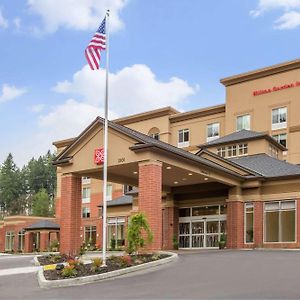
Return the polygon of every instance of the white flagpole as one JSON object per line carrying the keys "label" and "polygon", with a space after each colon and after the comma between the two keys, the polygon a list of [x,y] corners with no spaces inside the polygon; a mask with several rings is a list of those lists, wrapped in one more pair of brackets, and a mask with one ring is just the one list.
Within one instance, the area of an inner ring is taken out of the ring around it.
{"label": "white flagpole", "polygon": [[102,252],[102,256],[103,261],[102,266],[106,266],[106,254],[107,240],[106,236],[107,222],[107,173],[108,155],[107,157],[108,151],[108,114],[108,90],[109,84],[108,86],[109,68],[109,10],[107,10],[106,15],[105,27],[106,39],[106,73],[105,96],[105,112],[104,135],[104,153],[103,176],[103,235]]}

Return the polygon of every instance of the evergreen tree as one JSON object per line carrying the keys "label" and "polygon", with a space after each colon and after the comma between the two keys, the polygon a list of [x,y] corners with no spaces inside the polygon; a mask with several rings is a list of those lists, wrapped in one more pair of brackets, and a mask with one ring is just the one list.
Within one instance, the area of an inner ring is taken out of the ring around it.
{"label": "evergreen tree", "polygon": [[22,194],[24,194],[24,182],[22,179],[22,173],[13,161],[13,157],[11,153],[10,153],[2,165],[0,169],[0,205],[4,214],[18,214],[23,213],[25,204],[26,201],[19,201]]}
{"label": "evergreen tree", "polygon": [[33,198],[32,211],[32,215],[37,216],[41,216],[48,217],[53,215],[53,213],[51,210],[51,200],[46,190],[47,189],[42,188],[39,192],[35,194]]}

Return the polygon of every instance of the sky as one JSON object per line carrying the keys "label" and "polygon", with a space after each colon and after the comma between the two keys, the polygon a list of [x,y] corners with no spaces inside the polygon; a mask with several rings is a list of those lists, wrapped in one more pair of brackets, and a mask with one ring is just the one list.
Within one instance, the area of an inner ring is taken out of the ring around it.
{"label": "sky", "polygon": [[101,69],[96,71],[90,70],[85,59],[84,50],[102,20],[107,8],[111,11],[110,34],[109,118],[112,119],[165,106],[172,106],[182,111],[225,103],[225,90],[218,80],[222,78],[293,59],[300,58],[300,0],[113,0],[0,0],[0,164],[11,151],[19,168],[33,158],[45,154],[48,149],[55,150],[51,142],[76,136],[99,115],[103,115],[105,71],[105,52],[102,53]]}

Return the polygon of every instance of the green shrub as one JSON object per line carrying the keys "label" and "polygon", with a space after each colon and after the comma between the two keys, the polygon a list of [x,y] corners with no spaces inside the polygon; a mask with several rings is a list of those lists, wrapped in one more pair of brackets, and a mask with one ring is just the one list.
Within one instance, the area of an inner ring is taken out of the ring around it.
{"label": "green shrub", "polygon": [[[129,254],[133,253],[137,253],[139,249],[144,248],[145,244],[148,243],[152,242],[153,238],[153,234],[152,233],[146,217],[143,213],[138,213],[134,215],[130,218],[130,219],[127,231],[127,236],[128,246],[127,251]],[[146,241],[143,236],[143,231],[145,232],[146,236]]]}
{"label": "green shrub", "polygon": [[77,259],[72,259],[68,260],[69,267],[70,266],[74,268],[78,267],[80,263],[81,262]]}
{"label": "green shrub", "polygon": [[63,277],[67,278],[74,277],[77,275],[77,272],[75,268],[74,267],[74,266],[69,265],[71,266],[66,266],[62,271],[61,273]]}

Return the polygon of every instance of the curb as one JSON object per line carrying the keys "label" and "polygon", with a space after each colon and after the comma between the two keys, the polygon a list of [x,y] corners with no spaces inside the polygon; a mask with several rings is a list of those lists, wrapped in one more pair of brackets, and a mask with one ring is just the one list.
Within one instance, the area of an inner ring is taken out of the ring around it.
{"label": "curb", "polygon": [[37,257],[39,256],[34,256],[33,261],[35,266],[40,266],[40,264]]}
{"label": "curb", "polygon": [[178,256],[176,253],[170,252],[159,251],[158,253],[172,255],[166,258],[151,262],[122,269],[100,274],[87,276],[83,277],[74,278],[59,280],[47,280],[44,276],[43,269],[40,269],[37,274],[39,286],[42,288],[48,288],[63,287],[81,285],[116,277],[130,273],[145,270],[171,262],[177,260]]}

